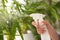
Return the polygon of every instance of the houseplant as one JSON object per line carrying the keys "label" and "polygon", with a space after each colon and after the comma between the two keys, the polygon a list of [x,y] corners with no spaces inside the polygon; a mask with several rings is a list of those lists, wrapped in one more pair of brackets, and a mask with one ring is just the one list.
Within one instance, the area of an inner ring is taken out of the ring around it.
{"label": "houseplant", "polygon": [[[36,28],[31,25],[32,20],[33,19],[25,15],[30,15],[32,13],[41,13],[47,15],[45,16],[49,16],[45,18],[45,19],[49,20],[52,25],[54,26],[56,24],[53,24],[57,22],[57,24],[60,20],[60,18],[58,17],[60,17],[58,13],[58,7],[60,6],[55,6],[59,4],[57,4],[58,2],[57,3],[51,0],[48,1],[48,0],[47,1],[49,2],[47,4],[47,2],[43,0],[38,2],[36,0],[35,2],[31,0],[25,0],[26,4],[27,5],[20,4],[18,1],[14,0],[13,0],[12,5],[8,7],[8,5],[7,7],[5,3],[8,3],[9,0],[8,1],[6,0],[2,0],[2,6],[4,6],[0,8],[0,10],[1,16],[0,14],[1,19],[0,17],[1,21],[0,26],[2,26],[3,26],[3,30],[2,27],[1,27],[0,31],[1,29],[1,34],[3,34],[2,30],[3,32],[4,29],[4,33],[8,34],[9,36],[8,35],[9,39],[7,40],[14,40],[16,31],[16,28],[18,28],[19,32],[21,35],[22,40],[24,40],[23,35],[22,37],[22,32],[23,28],[21,31],[21,23],[25,28],[26,26],[26,30],[30,29],[34,35],[34,37],[38,40],[40,40],[40,36],[38,33],[37,35]],[[0,37],[2,37],[1,40],[3,40],[3,35],[1,36]],[[9,10],[8,12],[8,8],[10,8]],[[26,9],[21,8],[23,7]],[[51,19],[52,19],[52,20],[51,21]],[[1,24],[2,24],[3,25],[1,25]],[[6,32],[5,33],[5,31],[6,31]]]}

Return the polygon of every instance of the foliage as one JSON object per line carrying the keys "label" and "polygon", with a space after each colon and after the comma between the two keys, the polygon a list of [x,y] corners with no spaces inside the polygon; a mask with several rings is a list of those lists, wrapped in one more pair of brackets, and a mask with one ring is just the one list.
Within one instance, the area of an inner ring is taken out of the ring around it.
{"label": "foliage", "polygon": [[[60,18],[60,13],[59,12],[60,8],[60,4],[59,6],[60,2],[55,2],[51,0],[50,0],[47,2],[43,0],[41,1],[37,1],[27,0],[23,0],[27,3],[25,5],[20,3],[16,0],[13,0],[12,4],[9,6],[6,5],[6,2],[7,4],[9,0],[2,0],[2,4],[0,8],[0,34],[2,34],[2,36],[0,36],[1,38],[0,39],[3,40],[3,35],[7,34],[8,36],[8,40],[14,40],[15,38],[16,32],[16,28],[18,28],[19,33],[22,39],[23,40],[24,40],[23,35],[24,31],[31,30],[34,35],[34,38],[35,36],[36,40],[40,40],[40,36],[41,35],[37,34],[36,28],[32,26],[31,22],[34,20],[32,18],[27,15],[29,15],[33,13],[39,13],[47,15],[46,16],[45,20],[46,19],[47,20],[54,26],[59,25],[56,27],[59,27],[60,22],[59,24],[60,19],[59,16]],[[9,11],[8,12],[8,10],[9,10]]]}

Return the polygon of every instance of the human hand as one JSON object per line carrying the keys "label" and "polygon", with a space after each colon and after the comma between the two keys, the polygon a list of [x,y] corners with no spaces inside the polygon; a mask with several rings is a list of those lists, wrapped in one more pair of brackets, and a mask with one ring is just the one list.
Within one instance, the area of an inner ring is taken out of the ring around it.
{"label": "human hand", "polygon": [[[41,25],[38,21],[37,24],[34,20],[32,23],[32,25],[36,27],[38,34],[43,34],[46,30],[43,26],[43,29]],[[44,20],[44,21],[41,22],[45,25],[46,25],[47,30],[51,25],[50,24],[50,23]]]}
{"label": "human hand", "polygon": [[[59,40],[59,37],[57,33],[52,26],[52,24],[51,26],[49,22],[44,20],[44,21],[41,22],[45,25],[46,25],[46,27],[49,33],[52,40]],[[34,20],[32,23],[32,25],[34,25],[36,27],[38,34],[42,34],[47,31],[46,30],[44,27],[43,29],[41,25],[38,21],[37,24]]]}

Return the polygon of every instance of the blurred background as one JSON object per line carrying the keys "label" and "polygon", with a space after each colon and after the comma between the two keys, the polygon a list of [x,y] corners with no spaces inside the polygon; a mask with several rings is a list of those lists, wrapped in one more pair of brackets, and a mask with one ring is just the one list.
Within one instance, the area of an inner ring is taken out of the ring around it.
{"label": "blurred background", "polygon": [[27,15],[29,15],[34,13],[38,13],[46,15],[46,17],[44,19],[49,21],[52,26],[54,27],[58,34],[60,34],[60,0],[0,0],[0,40],[41,40],[40,35],[37,33],[36,28],[30,23],[34,20],[32,18]]}

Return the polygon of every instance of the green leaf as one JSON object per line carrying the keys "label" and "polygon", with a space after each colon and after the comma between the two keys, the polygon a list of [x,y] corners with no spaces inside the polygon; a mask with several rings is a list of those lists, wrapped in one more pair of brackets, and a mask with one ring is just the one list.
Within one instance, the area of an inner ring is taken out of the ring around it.
{"label": "green leaf", "polygon": [[5,9],[5,0],[2,0],[2,4]]}
{"label": "green leaf", "polygon": [[[22,39],[23,40],[24,40],[21,28],[20,26],[17,26],[19,33]],[[20,24],[18,23],[17,23],[18,25]]]}
{"label": "green leaf", "polygon": [[7,2],[8,2],[8,0],[4,0]]}
{"label": "green leaf", "polygon": [[0,40],[1,40],[5,39],[3,37],[3,30],[1,24],[0,25]]}
{"label": "green leaf", "polygon": [[58,2],[54,5],[56,8],[60,8],[60,2]]}
{"label": "green leaf", "polygon": [[11,27],[13,28],[11,28],[11,32],[10,36],[11,36],[10,40],[14,40],[15,39],[16,29],[17,25],[18,27],[17,22],[17,20],[13,20]]}
{"label": "green leaf", "polygon": [[[0,40],[4,40],[3,35],[0,35]],[[2,34],[3,34],[3,33],[2,32]]]}
{"label": "green leaf", "polygon": [[16,11],[17,9],[20,13],[20,8],[21,4],[15,0],[14,0],[14,4],[16,4]]}
{"label": "green leaf", "polygon": [[50,11],[52,15],[55,19],[59,19],[58,12],[52,7],[51,6]]}
{"label": "green leaf", "polygon": [[[24,13],[38,13],[45,11],[46,7],[48,7],[48,6],[45,2],[41,1],[42,2],[34,2],[28,5],[26,5],[24,6],[26,10],[23,10]],[[42,10],[43,10],[44,11],[42,11]]]}

